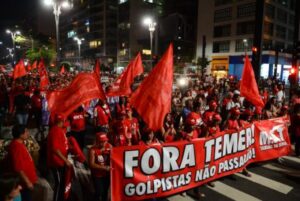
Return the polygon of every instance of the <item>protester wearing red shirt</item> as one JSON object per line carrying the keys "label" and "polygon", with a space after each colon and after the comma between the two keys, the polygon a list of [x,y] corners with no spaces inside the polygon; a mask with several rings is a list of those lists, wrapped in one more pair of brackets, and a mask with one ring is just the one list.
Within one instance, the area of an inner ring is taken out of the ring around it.
{"label": "protester wearing red shirt", "polygon": [[96,107],[95,108],[94,115],[95,119],[94,120],[94,124],[96,127],[96,132],[108,132],[109,124],[109,123],[111,116],[109,108],[102,100],[99,100],[99,101]]}
{"label": "protester wearing red shirt", "polygon": [[216,113],[217,106],[218,106],[216,102],[217,101],[211,101],[209,104],[209,108],[208,110],[204,112],[203,116],[203,120],[206,125],[209,126],[210,126],[211,122],[212,124],[213,117]]}
{"label": "protester wearing red shirt", "polygon": [[105,133],[100,132],[96,134],[96,142],[94,146],[90,149],[89,154],[89,165],[91,169],[91,173],[95,189],[94,201],[98,200],[107,201],[108,195],[108,191],[110,183],[110,152],[113,146],[108,143],[108,139]]}
{"label": "protester wearing red shirt", "polygon": [[64,122],[63,117],[59,115],[56,115],[55,119],[56,123],[50,130],[48,135],[47,146],[47,162],[48,166],[52,171],[54,176],[55,182],[54,195],[53,200],[56,201],[62,201],[64,198],[65,181],[64,183],[66,167],[71,167],[72,163],[67,159],[68,149],[68,142],[66,136],[65,129],[63,128]]}
{"label": "protester wearing red shirt", "polygon": [[199,138],[201,131],[200,133],[200,129],[196,129],[196,126],[199,126],[201,119],[200,115],[194,112],[191,112],[187,117],[185,124],[184,129],[185,130],[181,131],[181,137],[185,140],[186,140],[190,141],[194,139]]}
{"label": "protester wearing red shirt", "polygon": [[166,116],[162,130],[163,138],[166,143],[175,141],[176,133],[176,131],[174,127],[174,121],[173,121],[171,113],[167,114]]}
{"label": "protester wearing red shirt", "polygon": [[11,171],[13,171],[19,174],[22,180],[22,184],[23,188],[21,192],[22,200],[27,201],[33,200],[31,198],[31,193],[38,178],[36,172],[35,166],[30,154],[29,153],[24,143],[25,140],[29,138],[29,133],[25,126],[19,125],[15,125],[12,130],[12,134],[14,138],[10,144],[8,148],[8,160],[10,164],[9,166]]}
{"label": "protester wearing red shirt", "polygon": [[116,130],[115,130],[113,142],[115,146],[125,146],[132,145],[132,135],[130,131],[131,126],[131,122],[127,119],[126,118],[126,113],[124,110],[121,115],[121,119],[116,122],[114,127],[115,127]]}
{"label": "protester wearing red shirt", "polygon": [[136,145],[138,144],[140,139],[141,139],[140,133],[138,120],[132,116],[132,109],[129,107],[126,108],[127,120],[129,121],[130,125],[129,129],[128,130],[128,131],[131,135],[131,141],[132,145]]}
{"label": "protester wearing red shirt", "polygon": [[69,117],[71,129],[71,134],[77,141],[82,150],[84,146],[84,140],[85,136],[86,126],[85,113],[82,107],[81,106],[77,108]]}

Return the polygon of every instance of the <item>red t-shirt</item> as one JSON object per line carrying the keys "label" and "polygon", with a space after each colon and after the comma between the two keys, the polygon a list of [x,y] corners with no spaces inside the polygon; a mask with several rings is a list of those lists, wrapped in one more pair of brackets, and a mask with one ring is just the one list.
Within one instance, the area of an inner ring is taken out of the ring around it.
{"label": "red t-shirt", "polygon": [[68,141],[65,134],[65,130],[64,129],[57,126],[53,126],[50,130],[48,135],[47,146],[47,163],[49,167],[61,167],[65,165],[64,161],[56,155],[55,150],[59,150],[62,154],[63,155],[67,158],[68,148]]}
{"label": "red t-shirt", "polygon": [[138,130],[139,128],[139,124],[137,119],[135,118],[130,119],[132,120],[128,119],[128,120],[130,124],[129,130],[128,131],[130,132],[132,139],[132,144],[138,144],[139,140]]}
{"label": "red t-shirt", "polygon": [[129,131],[131,124],[129,120],[127,119],[123,119],[125,120],[118,121],[115,126],[117,133],[115,134],[114,141],[114,145],[117,146],[126,146],[127,144],[127,138],[132,138],[132,136],[130,132]]}
{"label": "red t-shirt", "polygon": [[10,144],[8,148],[8,158],[10,162],[10,166],[12,171],[18,172],[23,171],[28,178],[33,184],[36,183],[38,177],[37,176],[35,166],[30,154],[29,153],[25,145],[17,140],[13,140]]}
{"label": "red t-shirt", "polygon": [[[94,159],[93,159],[96,164],[104,166],[108,166],[110,163],[110,151],[112,146],[108,143],[107,142],[104,146],[104,149],[101,149],[95,146],[94,146],[89,150],[91,151],[93,150],[95,154],[94,155]],[[109,172],[104,170],[97,169],[91,168],[91,172],[92,176],[99,177],[103,177],[109,175]]]}
{"label": "red t-shirt", "polygon": [[96,119],[97,126],[101,126],[108,125],[110,116],[110,115],[109,111],[107,114],[107,110],[104,110],[101,106],[97,106],[95,109]]}
{"label": "red t-shirt", "polygon": [[85,130],[86,125],[85,121],[84,112],[74,112],[71,114],[69,120],[70,118],[71,131],[79,132]]}
{"label": "red t-shirt", "polygon": [[182,136],[184,140],[190,140],[195,139],[199,137],[199,131],[196,129],[195,128],[192,132],[192,134],[188,133],[184,131],[182,131]]}
{"label": "red t-shirt", "polygon": [[37,95],[33,95],[31,98],[32,108],[34,110],[41,110],[42,108],[42,100],[41,96]]}
{"label": "red t-shirt", "polygon": [[240,127],[238,121],[239,120],[235,120],[229,119],[228,121],[228,125],[227,129],[231,130],[232,129],[239,129]]}
{"label": "red t-shirt", "polygon": [[213,117],[216,113],[217,112],[207,110],[203,115],[203,121],[208,125],[212,122],[213,118]]}

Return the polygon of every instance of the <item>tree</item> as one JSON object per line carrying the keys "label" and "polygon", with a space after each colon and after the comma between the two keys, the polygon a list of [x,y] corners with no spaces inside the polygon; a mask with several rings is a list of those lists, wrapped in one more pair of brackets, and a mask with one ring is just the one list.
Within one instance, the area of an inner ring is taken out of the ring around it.
{"label": "tree", "polygon": [[55,58],[56,54],[56,52],[53,48],[49,48],[45,46],[41,47],[43,48],[36,48],[30,49],[26,51],[26,56],[30,61],[31,63],[35,61],[36,60],[41,60],[39,59],[43,58],[46,66],[49,66],[51,62]]}
{"label": "tree", "polygon": [[203,57],[198,57],[196,63],[197,68],[200,73],[201,71],[201,76],[203,76],[205,71],[206,71],[207,66],[209,65],[211,61],[209,61],[206,57],[202,58]]}

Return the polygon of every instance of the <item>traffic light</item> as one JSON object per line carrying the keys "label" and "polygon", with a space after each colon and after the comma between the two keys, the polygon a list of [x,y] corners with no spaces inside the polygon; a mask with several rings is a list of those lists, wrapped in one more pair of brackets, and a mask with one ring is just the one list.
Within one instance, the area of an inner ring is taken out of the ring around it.
{"label": "traffic light", "polygon": [[288,78],[291,85],[294,84],[296,84],[297,80],[297,75],[296,66],[292,66],[291,70],[290,71],[289,77]]}
{"label": "traffic light", "polygon": [[258,50],[257,47],[253,46],[252,48],[252,52],[255,53],[257,53]]}

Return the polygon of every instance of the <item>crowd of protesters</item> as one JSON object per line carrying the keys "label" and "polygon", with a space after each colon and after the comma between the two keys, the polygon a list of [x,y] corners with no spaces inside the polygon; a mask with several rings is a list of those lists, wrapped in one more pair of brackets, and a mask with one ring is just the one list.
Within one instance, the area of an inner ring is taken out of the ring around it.
{"label": "crowd of protesters", "polygon": [[[256,108],[249,102],[240,96],[238,80],[233,77],[224,78],[218,80],[210,75],[202,76],[190,81],[186,87],[174,86],[171,111],[166,115],[164,123],[160,130],[154,131],[149,128],[130,104],[130,97],[123,96],[117,97],[110,97],[105,100],[94,100],[79,107],[70,114],[68,118],[63,118],[60,114],[51,115],[47,108],[46,92],[41,90],[37,87],[39,82],[37,76],[31,75],[13,82],[7,75],[1,73],[0,94],[0,112],[1,126],[5,126],[13,117],[15,121],[12,130],[13,139],[7,149],[7,157],[9,170],[20,175],[20,182],[16,183],[15,175],[7,179],[12,181],[6,195],[1,195],[1,200],[13,200],[13,195],[17,197],[18,193],[12,194],[13,189],[21,190],[22,200],[31,200],[30,194],[37,180],[39,169],[35,167],[32,159],[23,142],[28,138],[29,134],[27,128],[31,123],[39,130],[35,136],[46,151],[47,166],[53,174],[55,184],[53,200],[60,201],[64,200],[64,195],[66,167],[73,167],[72,163],[68,157],[70,146],[68,142],[68,136],[74,137],[82,150],[88,147],[88,159],[85,166],[91,170],[91,176],[95,191],[94,200],[108,201],[108,194],[110,183],[110,151],[112,147],[123,146],[161,144],[185,140],[190,141],[196,138],[207,138],[225,129],[240,129],[247,122],[284,116],[291,119],[289,127],[291,137],[295,143],[295,155],[300,156],[300,91],[294,91],[288,100],[285,94],[285,84],[275,79],[261,80],[259,84],[260,94],[265,104],[265,108]],[[74,73],[67,73],[50,77],[50,90],[62,89],[69,85],[75,75]],[[95,142],[91,144],[86,143],[87,127],[91,127]],[[197,198],[204,196],[196,188],[194,191]],[[250,174],[245,168],[242,173],[250,177]],[[106,83],[105,91],[110,91],[110,86]],[[1,176],[0,183],[8,176]],[[49,127],[49,133],[44,131]],[[207,185],[214,186],[212,182]]]}

